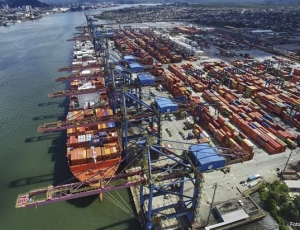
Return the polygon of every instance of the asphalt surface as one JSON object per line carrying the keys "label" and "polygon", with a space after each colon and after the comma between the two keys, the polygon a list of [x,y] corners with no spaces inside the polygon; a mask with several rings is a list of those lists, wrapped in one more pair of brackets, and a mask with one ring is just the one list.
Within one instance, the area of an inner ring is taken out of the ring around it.
{"label": "asphalt surface", "polygon": [[[241,192],[249,188],[247,186],[243,186],[239,183],[242,181],[246,181],[248,176],[255,174],[260,174],[265,182],[271,182],[278,178],[277,172],[274,170],[277,168],[283,169],[287,161],[291,150],[287,148],[287,150],[283,153],[274,155],[270,155],[256,143],[252,141],[254,145],[254,156],[253,160],[233,165],[230,166],[230,173],[225,174],[221,171],[215,171],[203,174],[205,181],[203,185],[201,202],[201,206],[206,208],[201,208],[200,214],[202,223],[206,223],[214,190],[214,183],[218,184],[215,197],[214,202],[223,202],[230,199],[241,198]],[[174,119],[171,121],[163,119],[162,126],[163,142],[166,142],[176,149],[176,153],[180,154],[183,151],[180,149],[188,149],[191,144],[196,143],[196,139],[189,140],[185,140],[179,135],[179,131],[183,132],[185,137],[193,130],[183,130],[185,120],[178,120]],[[219,49],[210,44],[210,48],[204,50],[206,56],[210,58],[204,62],[222,61],[229,63],[235,59],[244,59],[238,56],[230,58],[222,56],[219,54]],[[231,49],[230,51],[237,53],[247,53],[259,61],[264,61],[265,59],[269,59],[275,61],[270,54],[260,50],[254,49],[241,50]],[[149,90],[159,97],[169,97],[167,91],[160,92],[153,88],[143,89],[145,103],[146,102],[152,102],[154,99],[148,100]],[[274,117],[275,122],[286,127],[290,131],[295,134],[300,133],[297,129],[287,126],[279,117]],[[293,152],[289,162],[291,163],[300,161],[300,149],[298,148]],[[192,196],[193,192],[193,186],[191,182],[187,182],[185,185],[185,194]],[[199,68],[202,69],[204,60],[199,60],[192,63]],[[159,27],[169,27],[170,25],[161,23]],[[300,66],[299,64],[290,66],[295,68]],[[171,136],[166,132],[166,128],[170,131]],[[193,92],[193,95],[197,95],[201,96],[201,94]],[[174,143],[170,141],[177,141],[182,143]],[[191,119],[193,118],[189,115]]]}

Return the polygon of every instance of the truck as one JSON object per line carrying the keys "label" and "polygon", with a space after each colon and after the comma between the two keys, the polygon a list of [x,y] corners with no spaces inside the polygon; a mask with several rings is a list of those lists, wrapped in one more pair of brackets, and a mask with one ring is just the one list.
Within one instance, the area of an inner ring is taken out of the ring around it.
{"label": "truck", "polygon": [[186,118],[186,128],[189,129],[193,128],[194,126],[194,121],[189,118]]}
{"label": "truck", "polygon": [[247,182],[248,180],[248,182],[261,178],[260,174],[254,174],[256,175],[252,175],[248,176]]}
{"label": "truck", "polygon": [[248,182],[248,187],[251,188],[258,184],[260,182],[258,181],[253,181],[249,183]]}

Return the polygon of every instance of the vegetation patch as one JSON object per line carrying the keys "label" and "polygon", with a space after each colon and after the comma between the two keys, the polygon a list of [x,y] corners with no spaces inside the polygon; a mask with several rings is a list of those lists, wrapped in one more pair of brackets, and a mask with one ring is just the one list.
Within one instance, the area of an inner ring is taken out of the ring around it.
{"label": "vegetation patch", "polygon": [[261,199],[264,203],[267,209],[279,225],[280,230],[287,230],[289,229],[286,223],[294,222],[295,223],[299,222],[300,218],[300,197],[299,195],[292,197],[289,196],[289,188],[283,183],[277,180],[272,183],[263,185],[260,191],[260,195]]}

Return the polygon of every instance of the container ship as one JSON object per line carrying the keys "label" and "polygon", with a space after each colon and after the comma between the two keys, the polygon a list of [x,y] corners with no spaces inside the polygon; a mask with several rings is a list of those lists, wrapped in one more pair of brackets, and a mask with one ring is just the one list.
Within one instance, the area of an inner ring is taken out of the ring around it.
{"label": "container ship", "polygon": [[[99,183],[96,186],[103,182],[105,177],[110,177],[115,174],[119,166],[121,159],[121,148],[119,142],[118,133],[114,122],[108,122],[91,126],[72,128],[67,130],[67,157],[70,169],[74,176],[80,181],[84,182],[90,179],[98,179]],[[73,80],[70,85],[71,90],[84,90],[85,94],[79,94],[70,97],[70,102],[69,111],[66,118],[67,121],[77,121],[85,119],[90,119],[113,115],[112,111],[108,106],[108,98],[105,90],[100,90],[105,88],[104,77],[101,77],[101,68],[95,64],[99,62],[95,57],[95,53],[93,49],[93,45],[91,41],[76,41],[74,48],[74,60],[71,66],[83,66],[78,70],[73,70],[73,75],[80,76],[80,80]],[[85,93],[89,89],[99,89],[98,92]],[[84,75],[95,75],[95,78],[84,79]]]}

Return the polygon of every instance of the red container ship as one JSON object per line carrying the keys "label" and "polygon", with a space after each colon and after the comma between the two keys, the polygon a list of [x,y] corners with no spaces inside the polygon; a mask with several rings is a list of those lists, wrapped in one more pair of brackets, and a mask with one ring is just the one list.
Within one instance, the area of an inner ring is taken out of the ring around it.
{"label": "red container ship", "polygon": [[[116,172],[119,166],[121,159],[121,148],[119,142],[118,133],[114,122],[108,122],[92,126],[80,127],[69,129],[67,131],[68,140],[67,141],[67,157],[70,169],[74,176],[80,181],[85,182],[91,179],[98,179],[99,183],[104,183],[104,178],[113,176]],[[102,92],[95,92],[80,94],[71,97],[70,111],[65,119],[68,121],[77,121],[85,119],[93,120],[93,118],[99,118],[113,115],[112,110],[107,108],[107,94]],[[92,44],[89,40],[85,42],[75,42],[74,59],[73,65],[82,65],[84,69],[75,72],[81,76],[87,73],[101,72],[100,68],[94,68],[88,67],[88,63],[92,61],[96,61],[94,54],[91,50]],[[75,80],[71,81],[71,90],[82,90],[104,88],[104,79],[100,77],[96,77],[91,79]],[[102,199],[101,194],[99,199]]]}

